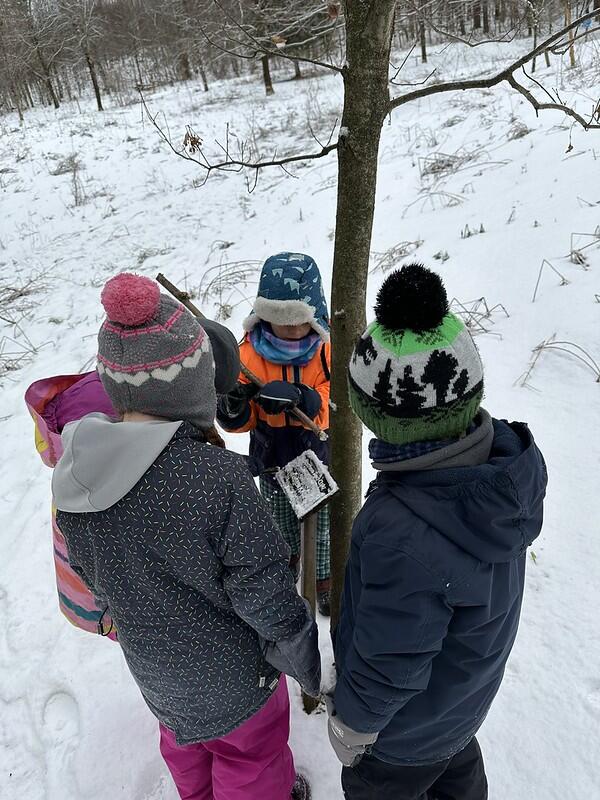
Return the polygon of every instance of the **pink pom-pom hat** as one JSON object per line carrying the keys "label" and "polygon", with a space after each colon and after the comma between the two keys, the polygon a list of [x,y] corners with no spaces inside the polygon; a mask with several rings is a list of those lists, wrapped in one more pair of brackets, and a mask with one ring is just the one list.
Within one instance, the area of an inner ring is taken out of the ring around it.
{"label": "pink pom-pom hat", "polygon": [[171,420],[188,420],[202,430],[212,427],[216,410],[215,371],[212,351],[208,335],[197,319],[178,301],[160,292],[158,284],[146,277],[129,273],[122,273],[107,281],[101,294],[101,300],[107,315],[99,331],[97,368],[104,387],[115,409],[120,412],[136,411]]}
{"label": "pink pom-pom hat", "polygon": [[147,277],[125,272],[115,276],[106,283],[101,294],[101,301],[108,318],[112,322],[131,327],[143,325],[158,314],[160,306],[160,291],[158,285]]}

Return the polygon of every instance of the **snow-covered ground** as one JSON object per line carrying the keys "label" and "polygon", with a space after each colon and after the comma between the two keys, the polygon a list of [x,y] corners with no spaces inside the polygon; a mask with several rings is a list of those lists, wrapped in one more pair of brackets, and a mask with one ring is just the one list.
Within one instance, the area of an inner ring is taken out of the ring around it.
{"label": "snow-covered ground", "polygon": [[[334,156],[291,169],[295,178],[275,169],[263,172],[252,194],[245,175],[217,173],[200,189],[201,170],[171,154],[135,105],[96,113],[91,102],[29,113],[21,129],[13,116],[0,117],[0,284],[20,284],[37,275],[40,289],[22,331],[3,327],[4,349],[37,348],[29,364],[2,379],[0,494],[0,797],[4,800],[173,800],[177,796],[158,752],[155,722],[142,701],[116,645],[72,629],[57,612],[50,541],[50,475],[34,451],[32,425],[22,401],[25,388],[37,378],[91,368],[101,313],[98,290],[108,277],[125,268],[153,276],[160,272],[199,294],[206,314],[227,310],[236,335],[251,303],[261,260],[282,248],[313,254],[330,284],[337,167]],[[519,381],[532,359],[532,348],[551,336],[580,345],[600,362],[600,225],[600,134],[573,128],[560,113],[546,112],[538,119],[523,99],[504,85],[497,89],[432,97],[397,110],[384,127],[369,297],[370,305],[387,266],[413,256],[440,270],[451,296],[472,309],[474,299],[484,297],[492,311],[477,339],[486,367],[486,407],[496,416],[528,420],[546,457],[550,475],[544,532],[531,554],[521,629],[500,694],[480,733],[494,800],[589,800],[600,797],[596,770],[600,759],[600,571],[599,522],[600,388],[592,369],[561,351],[542,352],[524,387]],[[267,99],[257,81],[215,83],[207,96],[192,84],[152,93],[146,101],[179,143],[189,122],[214,154],[230,122],[230,142],[251,138],[265,155],[319,148],[309,132],[326,141],[339,114],[341,84],[335,75],[278,83],[275,96]],[[324,714],[304,717],[295,686],[292,741],[298,764],[312,779],[315,800],[341,799],[338,765],[326,741]],[[535,75],[587,114],[600,85],[596,44],[582,54],[585,70],[570,71],[557,61]],[[432,58],[441,79],[499,67],[502,48],[492,46],[474,50],[444,49]],[[79,173],[51,174],[72,153],[80,161]],[[332,659],[326,629],[322,626],[323,655],[328,670]],[[565,278],[544,267],[534,304],[532,298],[543,258]],[[420,80],[428,71],[410,60],[409,74]],[[584,262],[570,260],[571,233]],[[246,438],[229,436],[229,446],[244,451]],[[364,480],[372,474],[365,458]]]}

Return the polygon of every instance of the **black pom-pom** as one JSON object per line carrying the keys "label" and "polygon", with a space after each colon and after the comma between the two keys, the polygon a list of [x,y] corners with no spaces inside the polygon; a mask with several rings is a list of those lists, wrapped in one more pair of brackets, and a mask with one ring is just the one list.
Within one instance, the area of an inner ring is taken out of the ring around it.
{"label": "black pom-pom", "polygon": [[408,329],[418,333],[433,329],[439,326],[448,312],[448,302],[446,292],[440,276],[418,263],[411,263],[391,273],[384,281],[378,292],[375,308],[375,315],[378,322],[388,330],[397,331]]}

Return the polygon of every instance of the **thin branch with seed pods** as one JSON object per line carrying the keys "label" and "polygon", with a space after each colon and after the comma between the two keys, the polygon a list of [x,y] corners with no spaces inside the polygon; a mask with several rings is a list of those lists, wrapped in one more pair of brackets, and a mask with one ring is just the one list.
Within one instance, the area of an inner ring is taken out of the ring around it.
{"label": "thin branch with seed pods", "polygon": [[[283,170],[287,164],[319,159],[338,149],[338,141],[323,146],[319,152],[298,154],[285,157],[254,161],[246,160],[244,156],[244,145],[241,145],[241,158],[235,158],[229,154],[228,133],[226,147],[217,141],[218,146],[225,154],[225,161],[210,162],[203,150],[200,138],[187,126],[183,149],[179,149],[174,145],[170,136],[161,127],[157,122],[158,114],[153,115],[148,108],[142,90],[138,89],[143,109],[148,119],[159,134],[160,138],[165,142],[173,153],[184,160],[194,163],[206,170],[205,183],[211,173],[216,170],[239,172],[245,169],[252,169],[256,170],[268,167],[279,167]],[[194,154],[187,152],[185,147],[190,145],[190,131],[192,136],[190,148]],[[194,153],[198,153],[201,158],[196,157]]]}

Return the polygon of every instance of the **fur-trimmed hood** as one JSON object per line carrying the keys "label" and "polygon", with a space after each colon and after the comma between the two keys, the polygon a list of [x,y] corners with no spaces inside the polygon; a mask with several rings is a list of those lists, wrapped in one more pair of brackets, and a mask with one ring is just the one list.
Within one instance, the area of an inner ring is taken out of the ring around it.
{"label": "fur-trimmed hood", "polygon": [[320,273],[316,263],[310,256],[300,253],[282,252],[268,258],[263,266],[257,294],[252,313],[243,321],[244,331],[251,331],[261,319],[277,325],[295,325],[307,323],[316,331],[324,342],[329,341],[329,316]]}

